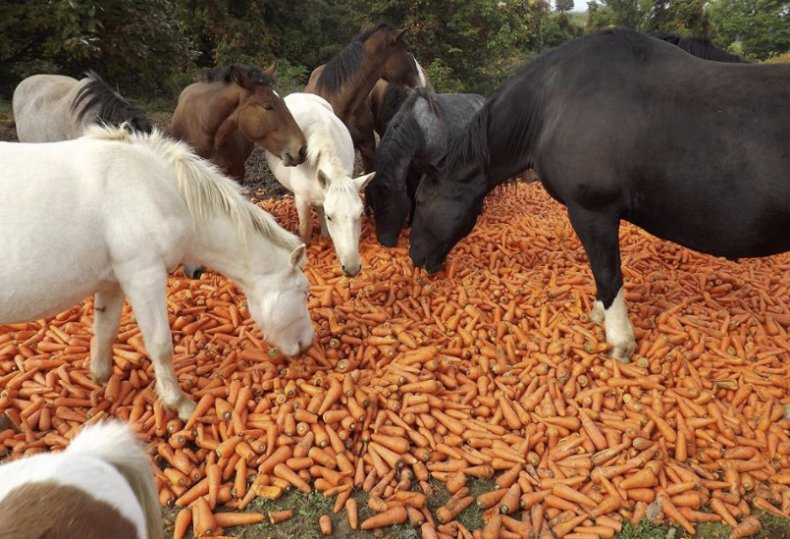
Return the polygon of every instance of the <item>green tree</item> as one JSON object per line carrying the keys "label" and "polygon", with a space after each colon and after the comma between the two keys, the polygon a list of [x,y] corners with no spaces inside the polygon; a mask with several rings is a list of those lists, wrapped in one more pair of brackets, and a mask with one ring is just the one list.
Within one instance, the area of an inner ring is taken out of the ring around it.
{"label": "green tree", "polygon": [[734,50],[741,50],[746,57],[755,60],[763,60],[790,50],[790,8],[786,0],[716,0],[709,5],[708,13],[715,30],[715,41]]}
{"label": "green tree", "polygon": [[557,11],[562,12],[566,12],[574,10],[574,0],[555,0],[555,7]]}
{"label": "green tree", "polygon": [[593,0],[588,3],[588,16],[587,29],[592,30],[609,26],[618,26],[643,31],[647,30],[650,25],[652,6],[651,0]]}
{"label": "green tree", "polygon": [[653,0],[651,18],[648,30],[652,33],[663,32],[686,37],[709,38],[710,30],[709,20],[705,11],[706,0]]}

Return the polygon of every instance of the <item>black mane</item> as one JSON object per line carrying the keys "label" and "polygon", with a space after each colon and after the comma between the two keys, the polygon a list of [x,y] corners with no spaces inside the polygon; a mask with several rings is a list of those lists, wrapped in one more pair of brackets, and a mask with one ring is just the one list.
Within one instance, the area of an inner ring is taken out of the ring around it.
{"label": "black mane", "polygon": [[76,94],[71,105],[71,110],[75,114],[77,121],[81,121],[90,110],[96,107],[96,120],[108,125],[119,126],[125,122],[129,123],[134,131],[150,133],[153,127],[142,109],[131,103],[116,92],[97,74],[90,69],[86,74],[89,79]]}
{"label": "black mane", "polygon": [[391,24],[381,23],[358,35],[352,42],[330,59],[325,65],[323,70],[316,83],[317,89],[329,93],[336,93],[349,78],[358,73],[362,65],[364,43],[371,35],[382,30],[391,31],[398,31]]}
{"label": "black mane", "polygon": [[715,61],[734,63],[747,63],[744,59],[739,56],[730,53],[714,45],[708,40],[696,38],[687,38],[670,34],[657,34],[653,36],[669,43],[670,43],[695,56],[704,59]]}
{"label": "black mane", "polygon": [[273,78],[258,67],[244,64],[234,64],[227,66],[221,66],[202,70],[197,79],[201,82],[222,82],[226,84],[237,81],[233,79],[239,74],[245,75],[251,81],[255,84],[273,86],[274,82]]}
{"label": "black mane", "polygon": [[392,83],[388,83],[385,92],[382,102],[382,132],[380,136],[384,136],[387,127],[401,108],[411,93],[407,87],[402,85]]}

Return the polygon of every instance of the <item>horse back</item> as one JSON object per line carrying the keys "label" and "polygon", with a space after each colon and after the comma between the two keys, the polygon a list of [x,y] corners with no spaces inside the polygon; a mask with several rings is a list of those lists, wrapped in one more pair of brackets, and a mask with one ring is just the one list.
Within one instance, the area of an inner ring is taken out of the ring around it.
{"label": "horse back", "polygon": [[18,140],[22,142],[50,142],[75,138],[81,134],[84,125],[72,121],[71,104],[81,85],[81,81],[62,75],[38,74],[26,78],[17,85],[12,98],[12,105]]}
{"label": "horse back", "polygon": [[667,43],[631,31],[617,30],[596,33],[562,46],[539,58],[492,99],[490,124],[504,127],[490,132],[490,164],[501,178],[534,163],[547,190],[567,206],[573,204],[629,220],[658,236],[704,252],[726,256],[760,256],[790,248],[790,238],[780,238],[776,232],[790,226],[790,66],[721,63],[698,59]]}

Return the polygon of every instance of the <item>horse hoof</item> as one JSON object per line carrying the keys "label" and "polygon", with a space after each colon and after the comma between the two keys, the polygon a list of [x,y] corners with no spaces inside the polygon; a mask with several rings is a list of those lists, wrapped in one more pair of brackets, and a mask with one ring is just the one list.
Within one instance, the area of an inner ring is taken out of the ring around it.
{"label": "horse hoof", "polygon": [[630,363],[630,359],[632,355],[636,348],[636,342],[626,342],[626,343],[614,345],[611,353],[611,357],[619,362],[624,363]]}
{"label": "horse hoof", "polygon": [[603,323],[605,318],[603,305],[601,301],[596,301],[592,309],[589,314],[589,317],[592,322],[598,325]]}
{"label": "horse hoof", "polygon": [[94,382],[99,385],[103,385],[107,383],[110,377],[110,370],[94,371],[93,369],[91,372],[91,377]]}
{"label": "horse hoof", "polygon": [[174,407],[177,411],[179,418],[186,423],[190,418],[196,407],[196,403],[192,401],[187,399],[176,407]]}

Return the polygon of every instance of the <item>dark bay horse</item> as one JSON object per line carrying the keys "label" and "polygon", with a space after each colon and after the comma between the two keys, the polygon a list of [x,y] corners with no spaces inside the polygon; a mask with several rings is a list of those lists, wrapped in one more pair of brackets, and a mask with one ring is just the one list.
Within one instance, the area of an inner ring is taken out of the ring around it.
{"label": "dark bay horse", "polygon": [[375,176],[366,190],[366,200],[374,212],[377,238],[382,245],[391,247],[396,245],[399,233],[412,210],[414,194],[425,166],[436,164],[446,151],[448,140],[462,133],[469,121],[486,101],[482,95],[457,93],[439,94],[418,88],[412,92],[389,123],[377,151],[374,163]]}
{"label": "dark bay horse", "polygon": [[253,66],[235,64],[228,67],[210,69],[201,74],[200,81],[187,86],[179,96],[170,127],[171,135],[187,142],[203,157],[209,159],[218,165],[229,175],[239,181],[244,181],[245,163],[256,143],[279,157],[286,166],[294,166],[303,162],[306,154],[305,137],[281,98],[273,89],[275,70],[273,65],[265,71]]}
{"label": "dark bay horse", "polygon": [[40,74],[27,77],[17,85],[12,100],[18,140],[22,142],[53,142],[73,139],[81,136],[87,127],[99,123],[116,126],[126,122],[132,131],[150,133],[153,127],[142,110],[115,92],[96,72],[88,71],[85,77],[79,80],[61,75]]}
{"label": "dark bay horse", "polygon": [[335,113],[348,128],[355,146],[360,151],[366,171],[371,170],[375,148],[375,138],[373,132],[373,119],[367,103],[368,95],[379,78],[413,87],[419,86],[420,74],[404,35],[405,31],[386,24],[380,24],[367,30],[358,36],[326,64],[315,69],[304,91],[317,94],[326,99],[332,106]]}
{"label": "dark bay horse", "polygon": [[605,323],[606,336],[616,358],[627,361],[636,346],[624,299],[618,237],[619,220],[627,220],[656,236],[708,254],[730,258],[770,256],[790,249],[790,65],[725,63],[699,59],[670,44],[633,31],[618,29],[597,32],[568,42],[540,56],[502,86],[471,121],[468,130],[454,141],[439,167],[423,178],[417,193],[417,205],[410,238],[410,255],[415,265],[438,272],[451,248],[473,228],[488,191],[517,171],[533,165],[550,195],[567,207],[570,221],[588,255],[597,290],[592,320]]}

